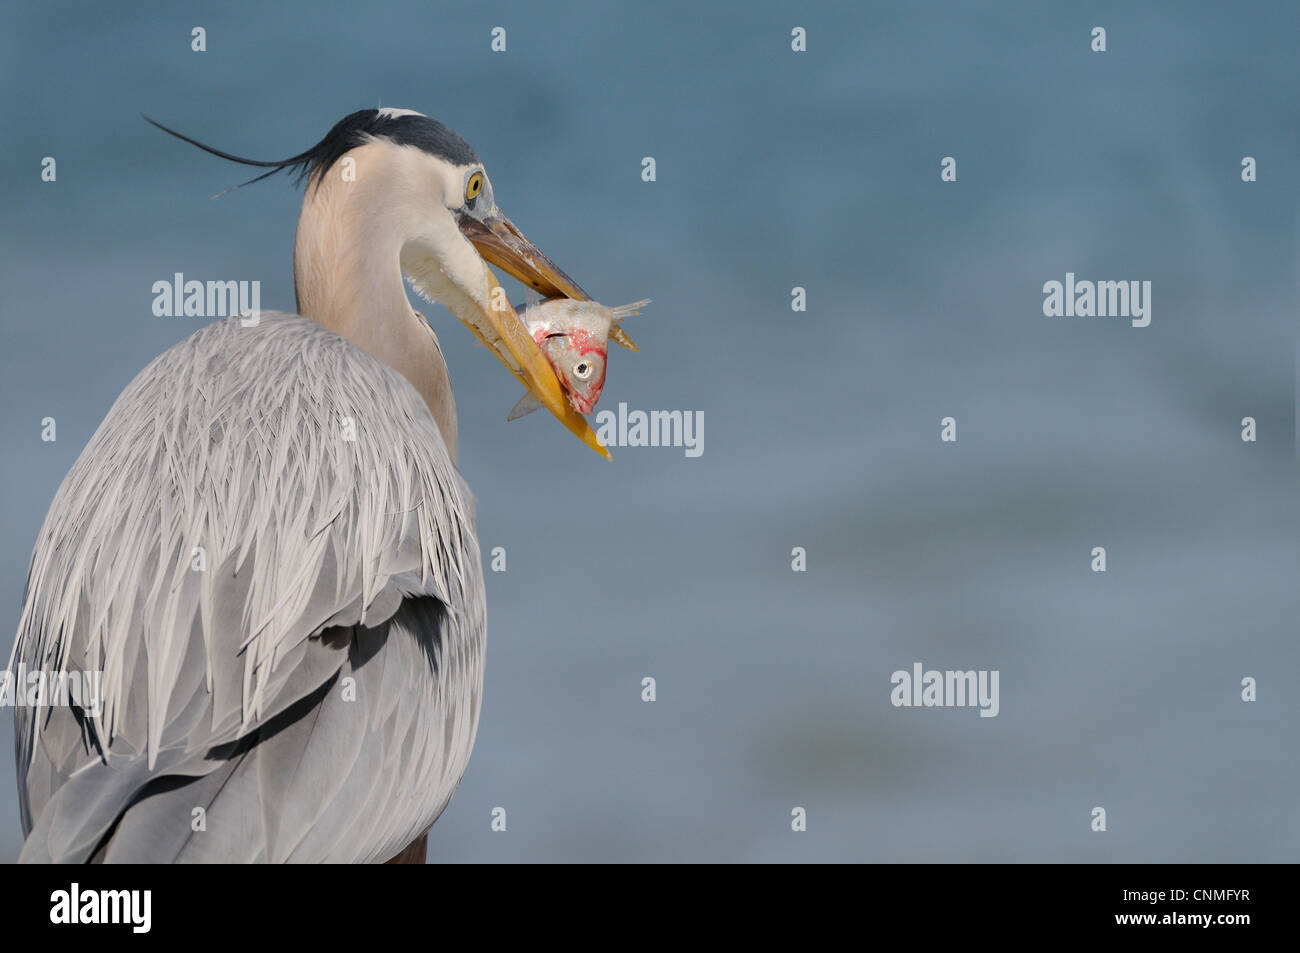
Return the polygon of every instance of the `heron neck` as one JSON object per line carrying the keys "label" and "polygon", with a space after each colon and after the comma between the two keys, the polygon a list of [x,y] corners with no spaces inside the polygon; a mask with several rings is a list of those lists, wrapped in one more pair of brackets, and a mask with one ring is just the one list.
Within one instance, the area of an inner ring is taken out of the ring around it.
{"label": "heron neck", "polygon": [[458,429],[454,399],[446,365],[434,331],[410,306],[400,270],[400,233],[397,222],[386,221],[382,203],[372,202],[375,190],[362,184],[374,179],[359,175],[352,182],[328,173],[318,185],[308,184],[295,238],[294,271],[298,313],[324,326],[401,373],[420,393],[437,424],[453,462],[457,457]]}

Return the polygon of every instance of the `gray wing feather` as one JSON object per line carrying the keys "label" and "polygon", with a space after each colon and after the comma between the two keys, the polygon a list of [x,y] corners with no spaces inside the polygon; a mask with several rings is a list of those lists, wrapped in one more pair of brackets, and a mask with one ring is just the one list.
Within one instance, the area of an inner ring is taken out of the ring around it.
{"label": "gray wing feather", "polygon": [[[158,357],[121,395],[63,483],[37,540],[13,660],[47,672],[103,670],[102,708],[94,712],[53,705],[15,709],[24,860],[147,859],[382,859],[425,831],[445,805],[466,764],[477,720],[485,631],[483,587],[470,493],[451,462],[431,414],[404,378],[335,335],[298,316],[263,314],[260,325],[246,329],[234,318],[209,326]],[[191,810],[205,805],[209,821],[226,831],[219,837],[191,831]],[[335,701],[347,677],[355,680],[356,702]],[[325,816],[349,818],[342,828],[315,830]],[[404,748],[412,755],[399,772],[393,761]]]}

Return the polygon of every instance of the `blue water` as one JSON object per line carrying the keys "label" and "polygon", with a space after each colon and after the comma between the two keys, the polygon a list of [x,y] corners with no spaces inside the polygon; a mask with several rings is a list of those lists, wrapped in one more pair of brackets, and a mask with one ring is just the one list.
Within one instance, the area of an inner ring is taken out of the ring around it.
{"label": "blue water", "polygon": [[[704,454],[691,460],[678,448],[621,448],[604,464],[543,413],[506,424],[518,388],[445,310],[419,304],[440,334],[460,405],[461,467],[479,499],[482,547],[506,547],[508,571],[488,574],[490,634],[484,715],[471,768],[429,842],[433,860],[1297,861],[1298,798],[1300,501],[1296,449],[1297,190],[1300,150],[1294,58],[1300,17],[1294,4],[1000,4],[990,13],[962,4],[662,4],[615,14],[607,4],[278,4],[192,4],[146,10],[26,3],[8,5],[0,40],[8,148],[0,154],[3,485],[0,614],[16,625],[34,535],[59,482],[118,392],[152,356],[194,330],[199,319],[153,317],[151,284],[174,274],[262,281],[263,307],[292,307],[291,246],[299,193],[277,178],[211,201],[248,174],[155,132],[141,111],[233,152],[274,159],[301,152],[347,111],[374,104],[414,107],[456,128],[485,159],[501,207],[600,301],[655,300],[629,327],[642,351],[612,353],[603,406],[704,412]],[[1000,671],[1000,713],[892,707],[890,673],[913,666]],[[1044,317],[1042,284],[1078,278],[1152,281],[1152,321]],[[7,710],[0,734],[0,860],[20,850]],[[939,182],[942,157],[957,158],[958,182]],[[807,28],[808,52],[790,51],[791,27]],[[1258,182],[1241,182],[1241,157],[1257,158]],[[1095,25],[1108,29],[1107,53],[1088,49]],[[490,52],[490,29],[507,28],[507,52]],[[938,440],[944,416],[957,418],[957,443]],[[1089,571],[1093,546],[1107,548],[1107,572]],[[58,442],[39,440],[44,416],[58,419]],[[191,27],[207,29],[207,52],[190,51]],[[57,158],[57,183],[39,180],[45,155]],[[1242,417],[1257,419],[1258,442],[1241,442]],[[808,311],[791,312],[792,287],[807,289]],[[794,546],[807,549],[807,573],[790,571]],[[790,831],[793,807],[807,809],[807,832]],[[1089,830],[1094,806],[1106,808],[1107,832]],[[1240,700],[1244,677],[1258,679],[1258,701]],[[657,701],[640,701],[644,676],[656,678]],[[641,181],[642,157],[655,157],[657,181]],[[489,829],[496,806],[507,808],[507,831]]]}

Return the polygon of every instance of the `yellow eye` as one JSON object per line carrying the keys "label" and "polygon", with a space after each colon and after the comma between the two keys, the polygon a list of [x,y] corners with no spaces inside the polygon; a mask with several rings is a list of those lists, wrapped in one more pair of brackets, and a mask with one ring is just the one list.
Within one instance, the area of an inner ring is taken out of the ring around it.
{"label": "yellow eye", "polygon": [[469,178],[466,185],[465,196],[466,201],[472,201],[481,193],[483,185],[483,176],[481,172],[475,172]]}

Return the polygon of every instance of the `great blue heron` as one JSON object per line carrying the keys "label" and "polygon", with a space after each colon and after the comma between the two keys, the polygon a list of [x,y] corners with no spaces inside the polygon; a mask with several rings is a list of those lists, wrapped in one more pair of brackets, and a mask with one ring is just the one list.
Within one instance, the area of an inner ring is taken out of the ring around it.
{"label": "great blue heron", "polygon": [[468,762],[479,715],[485,644],[485,599],[471,495],[456,470],[457,424],[451,386],[436,336],[407,301],[402,276],[469,325],[536,398],[594,449],[602,449],[590,427],[565,401],[553,373],[513,312],[485,259],[547,296],[588,297],[500,213],[486,171],[472,147],[445,126],[410,110],[365,109],[346,116],[307,152],[276,163],[241,159],[165,130],[223,158],[298,173],[307,183],[295,240],[296,315],[269,313],[214,322],[159,356],[123,391],[62,484],[37,539],[12,663],[51,680],[78,671],[102,671],[101,704],[57,704],[51,696],[15,710],[24,861],[423,861],[426,834],[451,797]]}

